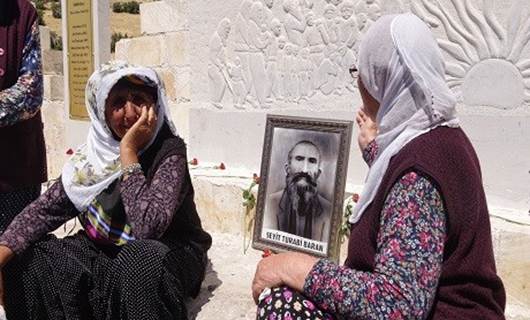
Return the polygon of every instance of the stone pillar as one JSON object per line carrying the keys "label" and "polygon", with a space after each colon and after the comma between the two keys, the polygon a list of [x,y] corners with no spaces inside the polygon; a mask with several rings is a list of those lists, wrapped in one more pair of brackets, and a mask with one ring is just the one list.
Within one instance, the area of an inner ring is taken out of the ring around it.
{"label": "stone pillar", "polygon": [[[110,7],[109,0],[91,0],[92,10],[92,27],[94,64],[94,68],[98,68],[102,64],[110,61]],[[69,111],[69,83],[68,68],[65,68],[64,81],[65,95],[64,104],[65,108],[64,112],[66,121],[65,126],[66,146],[73,148],[84,142],[88,131],[89,123],[85,120],[74,120],[70,118]],[[67,19],[67,0],[61,0],[62,8],[62,12],[63,46],[64,50],[63,61],[65,66],[68,66],[67,51],[68,46]]]}

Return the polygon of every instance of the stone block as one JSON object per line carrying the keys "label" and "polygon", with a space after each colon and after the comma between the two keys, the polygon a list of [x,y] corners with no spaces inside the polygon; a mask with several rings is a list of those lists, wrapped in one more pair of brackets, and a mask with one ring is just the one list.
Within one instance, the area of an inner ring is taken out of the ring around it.
{"label": "stone block", "polygon": [[186,103],[190,101],[191,93],[191,87],[190,83],[191,71],[189,67],[164,67],[160,68],[156,68],[156,69],[165,85],[167,96],[170,101],[177,103]]}
{"label": "stone block", "polygon": [[162,52],[161,48],[162,36],[145,36],[136,38],[120,40],[116,45],[115,59],[127,61],[134,64],[145,66],[158,66],[162,64],[161,53]]}
{"label": "stone block", "polygon": [[185,28],[185,20],[183,12],[184,7],[180,0],[167,0],[165,1],[159,1],[144,3],[140,4],[141,22],[141,32],[144,34],[154,34],[177,31],[181,30]]}
{"label": "stone block", "polygon": [[48,100],[64,100],[64,77],[61,75],[44,75],[44,98]]}
{"label": "stone block", "polygon": [[51,35],[50,28],[45,26],[39,26],[40,41],[41,49],[42,50],[50,50],[51,48]]}
{"label": "stone block", "polygon": [[58,177],[67,158],[66,152],[65,135],[65,109],[63,101],[49,101],[45,100],[42,106],[42,112],[47,155],[48,175],[49,179],[54,179]]}
{"label": "stone block", "polygon": [[185,141],[189,141],[189,104],[184,104],[170,103],[170,107],[171,117],[177,129],[178,133]]}
{"label": "stone block", "polygon": [[171,102],[177,101],[176,100],[176,92],[175,88],[176,78],[175,74],[168,68],[155,68],[155,69],[165,86],[167,99]]}
{"label": "stone block", "polygon": [[175,87],[176,103],[186,103],[190,102],[191,98],[191,84],[190,80],[192,71],[189,67],[184,67],[180,68],[172,68],[175,75]]}
{"label": "stone block", "polygon": [[63,52],[56,50],[42,50],[42,54],[43,74],[50,74],[63,75]]}
{"label": "stone block", "polygon": [[250,177],[246,182],[243,178],[236,181],[231,181],[228,179],[202,177],[196,174],[193,179],[193,183],[195,191],[195,199],[198,211],[203,225],[205,229],[218,232],[242,235],[243,226],[242,225],[242,219],[245,211],[242,205],[242,188],[248,187],[251,181]]}
{"label": "stone block", "polygon": [[163,63],[172,66],[184,66],[189,64],[188,56],[189,58],[188,49],[189,45],[186,31],[180,31],[178,32],[174,32],[168,33],[163,35],[162,46],[162,55]]}
{"label": "stone block", "polygon": [[126,38],[118,41],[115,45],[115,50],[114,59],[117,60],[122,60],[127,61],[127,55],[129,46],[131,39]]}

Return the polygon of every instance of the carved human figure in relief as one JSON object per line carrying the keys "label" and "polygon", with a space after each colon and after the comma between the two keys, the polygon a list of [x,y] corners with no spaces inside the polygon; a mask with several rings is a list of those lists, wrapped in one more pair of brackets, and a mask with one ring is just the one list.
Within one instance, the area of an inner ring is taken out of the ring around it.
{"label": "carved human figure in relief", "polygon": [[228,64],[228,72],[231,80],[233,91],[233,95],[234,107],[237,109],[245,109],[245,106],[244,106],[247,93],[247,88],[246,81],[242,65],[241,66],[241,61],[239,57],[234,57],[234,64]]}
{"label": "carved human figure in relief", "polygon": [[269,40],[270,42],[267,48],[266,53],[266,68],[267,72],[268,84],[266,93],[266,97],[270,99],[273,97],[280,101],[283,100],[283,96],[281,92],[280,83],[281,81],[279,73],[279,54],[280,48],[279,39],[282,35],[283,27],[281,23],[276,17],[271,20],[271,28],[272,35]]}
{"label": "carved human figure in relief", "polygon": [[312,82],[314,70],[314,66],[313,62],[309,58],[309,48],[302,48],[300,51],[300,57],[298,63],[299,85],[299,89],[300,97],[299,101],[307,101],[313,94],[312,90],[313,88]]}
{"label": "carved human figure in relief", "polygon": [[299,6],[301,9],[302,16],[306,16],[307,13],[313,10],[314,4],[314,0],[299,0]]}
{"label": "carved human figure in relief", "polygon": [[367,30],[366,26],[368,22],[367,16],[366,14],[361,12],[357,14],[357,19],[359,26],[359,30],[361,33],[365,30]]}
{"label": "carved human figure in relief", "polygon": [[298,93],[298,81],[297,58],[297,46],[289,43],[285,47],[285,54],[284,59],[285,67],[285,74],[284,83],[286,90],[286,94],[285,98],[287,102],[296,102]]}
{"label": "carved human figure in relief", "polygon": [[249,41],[248,28],[250,17],[250,11],[253,1],[251,0],[243,0],[241,5],[240,10],[237,14],[234,26],[235,31],[234,34],[234,47],[235,55],[240,58],[242,68],[246,81],[247,96],[254,85],[251,76],[249,63],[250,48]]}
{"label": "carved human figure in relief", "polygon": [[330,43],[329,36],[327,32],[326,28],[322,19],[316,19],[316,18],[313,12],[309,12],[306,17],[306,21],[307,25],[306,31],[304,35],[306,44],[306,46],[309,50],[309,55],[311,60],[317,68],[319,67],[322,62],[324,58],[324,52],[326,45]]}
{"label": "carved human figure in relief", "polygon": [[277,87],[279,92],[279,96],[278,100],[284,100],[287,94],[286,85],[286,55],[285,51],[286,51],[285,47],[287,42],[286,38],[283,36],[278,37],[278,50],[277,54],[278,58],[278,80]]}
{"label": "carved human figure in relief", "polygon": [[324,14],[326,31],[328,35],[329,39],[329,42],[335,44],[338,42],[339,36],[339,27],[337,22],[338,14],[337,8],[333,5],[330,4],[325,6],[324,10]]}
{"label": "carved human figure in relief", "polygon": [[356,60],[357,45],[360,34],[357,21],[354,15],[355,4],[350,0],[344,1],[339,8],[341,17],[340,32],[340,42],[338,51],[340,62],[340,74],[339,76],[340,82],[347,89],[354,92],[355,88],[354,84],[354,80],[350,75],[348,70],[355,64]]}
{"label": "carved human figure in relief", "polygon": [[284,12],[286,13],[284,20],[284,25],[286,32],[288,40],[292,43],[299,46],[303,46],[303,38],[302,34],[304,33],[306,25],[305,19],[301,12],[299,0],[284,0],[283,5]]}
{"label": "carved human figure in relief", "polygon": [[320,66],[319,66],[315,80],[315,87],[321,91],[325,95],[329,95],[333,93],[339,93],[335,91],[337,87],[340,82],[339,78],[340,72],[338,63],[339,57],[336,46],[330,45],[326,50],[325,58]]}
{"label": "carved human figure in relief", "polygon": [[263,24],[264,22],[267,26],[267,28],[270,28],[271,26],[272,19],[274,18],[273,15],[272,9],[274,5],[274,0],[261,0],[263,5],[264,11],[264,19]]}
{"label": "carved human figure in relief", "polygon": [[268,85],[268,81],[265,68],[265,53],[266,49],[270,43],[270,37],[267,30],[266,25],[263,24],[264,18],[264,9],[261,2],[254,2],[251,7],[251,19],[248,26],[249,44],[249,64],[253,87],[250,92],[250,95],[258,101],[250,101],[253,106],[265,108],[266,107],[266,90]]}
{"label": "carved human figure in relief", "polygon": [[376,0],[362,0],[358,3],[356,12],[362,12],[366,14],[366,22],[364,26],[364,29],[368,29],[370,25],[378,19],[381,15],[382,14],[380,6]]}
{"label": "carved human figure in relief", "polygon": [[227,86],[232,91],[231,85],[229,81],[229,76],[227,71],[226,54],[226,44],[231,28],[231,23],[229,19],[225,18],[220,21],[220,22],[215,33],[211,36],[209,43],[209,58],[210,62],[208,72],[210,83],[210,95],[212,104],[218,108],[222,108],[222,102]]}
{"label": "carved human figure in relief", "polygon": [[339,30],[339,38],[342,45],[345,46],[351,50],[353,50],[356,43],[359,38],[359,28],[357,20],[354,15],[354,11],[355,5],[351,0],[347,0],[340,5],[339,9],[342,19]]}

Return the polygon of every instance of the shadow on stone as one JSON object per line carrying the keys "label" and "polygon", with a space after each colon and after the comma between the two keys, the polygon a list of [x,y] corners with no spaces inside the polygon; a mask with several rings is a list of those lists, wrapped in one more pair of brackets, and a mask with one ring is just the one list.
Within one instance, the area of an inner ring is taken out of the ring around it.
{"label": "shadow on stone", "polygon": [[205,278],[201,286],[200,294],[194,299],[190,299],[187,303],[188,313],[188,318],[191,320],[195,319],[202,308],[213,296],[213,293],[223,282],[219,279],[217,271],[213,270],[213,266],[209,258],[208,263],[206,270]]}

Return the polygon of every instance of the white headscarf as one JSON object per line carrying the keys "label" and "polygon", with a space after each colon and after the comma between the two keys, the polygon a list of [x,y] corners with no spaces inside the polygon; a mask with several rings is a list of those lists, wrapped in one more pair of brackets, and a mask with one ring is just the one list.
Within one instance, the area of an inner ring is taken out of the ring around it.
{"label": "white headscarf", "polygon": [[155,71],[149,68],[132,66],[122,62],[115,62],[104,66],[99,70],[94,72],[89,79],[86,88],[86,105],[91,122],[86,143],[79,146],[74,155],[67,161],[62,171],[62,183],[70,200],[80,212],[84,211],[93,200],[97,196],[115,180],[121,176],[120,151],[120,142],[115,139],[105,120],[105,102],[113,86],[121,79],[128,76],[134,76],[143,81],[146,85],[158,88],[158,97],[157,101],[158,107],[156,132],[151,140],[142,151],[146,150],[152,143],[164,122],[168,124],[173,133],[177,134],[170,117],[164,86]]}
{"label": "white headscarf", "polygon": [[418,17],[412,14],[384,15],[372,25],[361,42],[358,65],[359,75],[366,89],[380,104],[376,120],[379,131],[375,141],[378,145],[378,153],[368,173],[363,191],[350,219],[349,223],[356,223],[375,196],[392,157],[398,153],[406,144],[415,138],[439,126],[459,127],[459,123],[455,112],[456,99],[445,81],[445,65],[437,43],[429,29]]}

